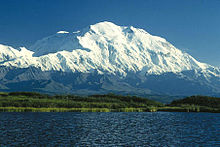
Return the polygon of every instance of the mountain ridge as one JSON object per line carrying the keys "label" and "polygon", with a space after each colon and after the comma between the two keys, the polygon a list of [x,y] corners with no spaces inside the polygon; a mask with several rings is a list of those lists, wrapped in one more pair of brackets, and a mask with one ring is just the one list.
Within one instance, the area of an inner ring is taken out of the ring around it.
{"label": "mountain ridge", "polygon": [[[16,88],[16,84],[25,83],[33,88],[29,90],[45,89],[45,91],[55,91],[61,89],[66,92],[77,91],[83,92],[90,90],[103,93],[108,92],[128,93],[157,94],[185,95],[190,94],[220,94],[220,68],[212,66],[208,64],[199,62],[187,53],[176,48],[165,39],[160,37],[151,35],[142,29],[135,28],[131,26],[118,26],[110,22],[101,22],[85,28],[76,32],[72,32],[60,31],[53,35],[44,38],[38,41],[28,49],[22,47],[17,49],[4,45],[0,45],[0,79],[1,77],[0,87],[7,89],[11,89]],[[64,82],[58,80],[60,77]]]}
{"label": "mountain ridge", "polygon": [[[164,39],[160,37],[151,35],[142,29],[137,29],[131,26],[129,27],[121,27],[109,22],[102,22],[90,26],[77,32],[71,33],[63,31],[40,40],[30,47],[30,50],[21,48],[27,52],[18,52],[10,48],[15,55],[21,54],[17,56],[12,56],[13,61],[5,61],[6,63],[0,65],[12,65],[18,67],[22,65],[27,68],[29,63],[29,65],[41,68],[43,70],[52,70],[88,72],[97,69],[99,73],[109,72],[114,74],[119,73],[122,75],[126,75],[126,71],[142,71],[151,74],[160,74],[166,72],[180,72],[185,70],[200,69],[206,69],[214,66],[199,62],[189,55],[176,48]],[[23,58],[23,64],[20,58]],[[86,58],[86,61],[82,60]],[[53,58],[54,60],[50,62]]]}

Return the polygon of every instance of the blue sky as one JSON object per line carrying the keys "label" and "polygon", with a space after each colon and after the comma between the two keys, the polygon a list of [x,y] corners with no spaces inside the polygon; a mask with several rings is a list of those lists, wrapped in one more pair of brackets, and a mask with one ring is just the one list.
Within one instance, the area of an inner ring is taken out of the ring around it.
{"label": "blue sky", "polygon": [[4,0],[0,0],[0,43],[3,44],[15,46],[25,46],[27,47],[36,41],[42,38],[55,33],[60,30],[73,31],[83,28],[91,24],[94,24],[101,21],[110,21],[118,25],[126,25],[141,28],[154,35],[160,36],[165,38],[175,46],[189,53],[198,60],[204,62],[220,67],[220,0]]}

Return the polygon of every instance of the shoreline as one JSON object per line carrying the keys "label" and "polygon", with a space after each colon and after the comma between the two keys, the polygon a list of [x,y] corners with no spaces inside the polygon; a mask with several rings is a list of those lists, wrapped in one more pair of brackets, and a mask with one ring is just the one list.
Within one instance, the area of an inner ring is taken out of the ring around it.
{"label": "shoreline", "polygon": [[220,113],[220,98],[211,97],[203,96],[192,96],[177,100],[173,100],[170,104],[166,104],[145,98],[134,96],[125,96],[112,94],[96,95],[87,96],[65,95],[56,95],[52,96],[33,92],[12,92],[10,93],[0,92],[0,112],[155,112],[159,111],[172,112],[203,112]]}
{"label": "shoreline", "polygon": [[120,108],[116,109],[102,108],[44,108],[24,107],[0,107],[0,112],[190,112],[188,113],[193,112],[199,113],[201,112],[216,113],[220,113],[220,110],[218,109],[211,108],[207,109],[201,109],[200,107],[200,110],[196,109],[192,109],[180,107],[158,107],[140,108]]}

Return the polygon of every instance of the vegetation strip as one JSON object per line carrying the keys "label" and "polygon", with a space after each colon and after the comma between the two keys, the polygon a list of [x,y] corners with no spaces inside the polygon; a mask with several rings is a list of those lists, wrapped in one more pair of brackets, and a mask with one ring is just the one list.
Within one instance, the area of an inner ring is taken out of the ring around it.
{"label": "vegetation strip", "polygon": [[220,98],[209,97],[203,96],[193,96],[178,100],[175,100],[169,104],[166,105],[159,102],[154,101],[144,98],[133,96],[124,96],[111,94],[101,95],[93,95],[85,97],[72,95],[57,95],[53,96],[47,95],[31,92],[10,92],[12,93],[0,92],[0,112],[154,112],[158,111],[181,112],[211,112],[220,113]]}

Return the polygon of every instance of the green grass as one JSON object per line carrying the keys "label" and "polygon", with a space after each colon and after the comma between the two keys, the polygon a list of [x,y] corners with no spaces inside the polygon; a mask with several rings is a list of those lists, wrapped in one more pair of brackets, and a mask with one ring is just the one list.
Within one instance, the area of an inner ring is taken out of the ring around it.
{"label": "green grass", "polygon": [[0,112],[147,112],[145,111],[149,112],[148,109],[140,108],[122,108],[116,109],[100,108],[41,108],[25,107],[0,107]]}
{"label": "green grass", "polygon": [[165,105],[159,102],[154,101],[144,98],[133,96],[124,96],[111,94],[101,95],[94,95],[85,97],[72,95],[61,95],[51,96],[37,93],[29,92],[16,92],[8,93],[0,92],[0,112],[154,112],[159,111],[182,112],[213,112],[220,113],[220,98],[215,98],[200,96],[195,96],[189,97],[184,99],[176,100],[167,105]]}
{"label": "green grass", "polygon": [[0,111],[3,112],[110,112],[110,109],[104,108],[41,108],[25,107],[0,107]]}
{"label": "green grass", "polygon": [[111,94],[103,95],[94,95],[86,97],[71,95],[59,95],[53,96],[43,95],[38,93],[24,92],[14,92],[12,93],[0,93],[0,111],[5,111],[24,112],[28,111],[37,112],[35,111],[44,112],[116,112],[114,111],[121,112],[123,111],[128,112],[140,112],[147,111],[153,107],[158,107],[165,106],[161,103],[157,102],[144,98],[137,97],[133,96],[123,96]]}

